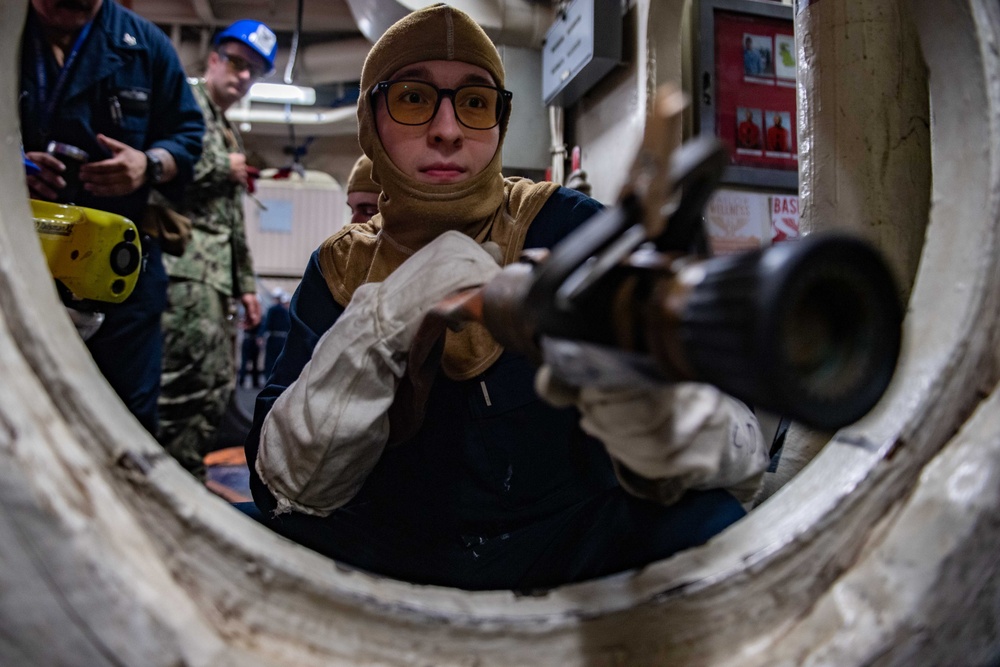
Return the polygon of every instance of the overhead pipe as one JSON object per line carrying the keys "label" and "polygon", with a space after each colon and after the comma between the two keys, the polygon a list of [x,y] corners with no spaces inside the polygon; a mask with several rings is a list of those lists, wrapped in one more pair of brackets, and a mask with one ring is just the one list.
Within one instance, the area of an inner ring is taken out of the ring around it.
{"label": "overhead pipe", "polygon": [[[434,3],[424,0],[345,0],[363,37],[341,39],[302,45],[296,39],[291,49],[279,48],[275,63],[276,72],[283,72],[283,81],[293,77],[297,84],[313,86],[356,81],[360,80],[362,66],[372,45],[389,26],[412,11]],[[489,36],[499,45],[539,48],[553,17],[553,10],[544,4],[534,3],[527,0],[473,0],[453,4],[467,13],[482,26]],[[195,9],[210,38],[220,21],[212,12],[207,0],[195,0]],[[181,57],[183,62],[202,62],[206,53],[207,38],[203,33],[195,55]],[[185,44],[179,43],[174,46],[183,54],[187,50]],[[298,10],[298,20],[303,20],[301,5]]]}
{"label": "overhead pipe", "polygon": [[[290,69],[294,68],[294,83],[313,86],[356,81],[360,80],[362,66],[372,45],[390,25],[410,12],[433,3],[414,0],[346,0],[360,32],[365,36],[299,45],[296,50],[279,48],[275,63],[275,71],[284,72],[284,79],[288,78]],[[521,0],[476,0],[462,3],[460,8],[474,18],[497,44],[503,45],[539,48],[552,19],[552,10],[544,6]],[[212,19],[205,24],[214,26],[217,21]],[[201,47],[198,52],[199,59],[204,52]]]}
{"label": "overhead pipe", "polygon": [[[358,37],[334,41],[321,42],[300,47],[297,58],[296,69],[296,83],[302,85],[318,85],[356,81],[360,80],[362,67],[372,44],[365,38]],[[279,50],[276,65],[289,61],[290,51]]]}
{"label": "overhead pipe", "polygon": [[302,29],[303,9],[304,0],[297,0],[296,21],[295,29],[293,34],[290,52],[284,74],[284,83],[290,85],[294,82],[293,78],[297,55],[299,48],[299,42]]}
{"label": "overhead pipe", "polygon": [[182,39],[182,27],[178,24],[175,23],[170,26],[170,38],[171,42],[175,49],[178,49],[181,43]]}
{"label": "overhead pipe", "polygon": [[215,25],[217,21],[212,8],[210,0],[192,0],[192,6],[198,18],[203,25]]}
{"label": "overhead pipe", "polygon": [[[298,50],[294,72],[295,83],[299,85],[312,86],[358,81],[364,61],[372,45],[363,36],[333,41],[322,42],[301,46]],[[211,47],[213,28],[202,28],[198,40],[185,40],[175,47],[186,70],[192,75],[199,74]],[[290,49],[279,47],[275,60],[275,74],[264,81],[275,83],[283,82],[281,76],[290,60]]]}

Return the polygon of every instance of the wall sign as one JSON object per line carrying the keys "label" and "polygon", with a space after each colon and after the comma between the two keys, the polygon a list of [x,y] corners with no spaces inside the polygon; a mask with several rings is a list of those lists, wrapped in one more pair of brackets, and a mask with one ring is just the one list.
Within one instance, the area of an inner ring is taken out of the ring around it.
{"label": "wall sign", "polygon": [[798,182],[798,142],[796,122],[796,54],[791,6],[755,0],[701,0],[699,17],[700,69],[698,132],[718,136],[730,148],[730,165],[723,177],[723,182],[795,190]]}
{"label": "wall sign", "polygon": [[293,207],[293,202],[286,200],[267,199],[262,201],[265,207],[261,209],[259,219],[261,232],[292,234]]}
{"label": "wall sign", "polygon": [[724,255],[762,248],[776,243],[793,242],[799,238],[799,198],[795,195],[770,195],[765,193],[721,188],[714,192],[706,206],[704,219],[711,249],[713,255]]}

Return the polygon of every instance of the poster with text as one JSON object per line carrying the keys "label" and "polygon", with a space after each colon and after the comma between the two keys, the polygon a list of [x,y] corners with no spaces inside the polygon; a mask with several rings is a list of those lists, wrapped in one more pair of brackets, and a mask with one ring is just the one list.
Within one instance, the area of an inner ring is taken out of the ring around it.
{"label": "poster with text", "polygon": [[768,245],[771,239],[771,217],[769,213],[769,196],[760,193],[723,189],[719,189],[713,194],[705,208],[706,229],[713,255],[724,255],[755,249]]}
{"label": "poster with text", "polygon": [[776,195],[771,197],[771,242],[776,243],[799,238],[799,201],[797,196]]}

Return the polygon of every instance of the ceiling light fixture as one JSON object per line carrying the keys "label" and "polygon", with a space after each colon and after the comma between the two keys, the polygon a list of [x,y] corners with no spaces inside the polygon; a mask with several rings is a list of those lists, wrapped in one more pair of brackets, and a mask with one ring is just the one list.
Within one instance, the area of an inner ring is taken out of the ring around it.
{"label": "ceiling light fixture", "polygon": [[314,88],[295,85],[271,83],[256,83],[251,86],[248,95],[249,100],[253,102],[262,102],[280,104],[311,105],[316,104],[316,94]]}
{"label": "ceiling light fixture", "polygon": [[230,108],[226,113],[226,117],[232,122],[241,123],[277,123],[297,125],[325,125],[337,123],[352,124],[356,125],[356,106],[337,108],[321,108],[315,111],[295,111],[275,109],[245,109],[237,107]]}

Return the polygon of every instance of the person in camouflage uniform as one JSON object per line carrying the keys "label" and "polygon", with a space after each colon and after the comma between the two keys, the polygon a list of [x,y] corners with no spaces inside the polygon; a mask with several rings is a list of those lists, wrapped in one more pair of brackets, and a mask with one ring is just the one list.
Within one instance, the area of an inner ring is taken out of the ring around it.
{"label": "person in camouflage uniform", "polygon": [[192,219],[192,236],[182,256],[164,258],[170,281],[168,289],[169,305],[163,316],[164,354],[158,440],[184,467],[200,478],[204,475],[203,457],[213,444],[235,385],[233,298],[243,302],[248,327],[258,325],[261,314],[251,256],[246,240],[242,195],[248,181],[247,167],[241,137],[223,113],[246,94],[251,84],[272,69],[276,40],[273,32],[262,23],[246,20],[234,23],[216,36],[213,50],[209,55],[204,78],[191,82],[192,91],[202,109],[206,126],[203,155],[195,167],[194,181],[187,187],[180,212]]}

